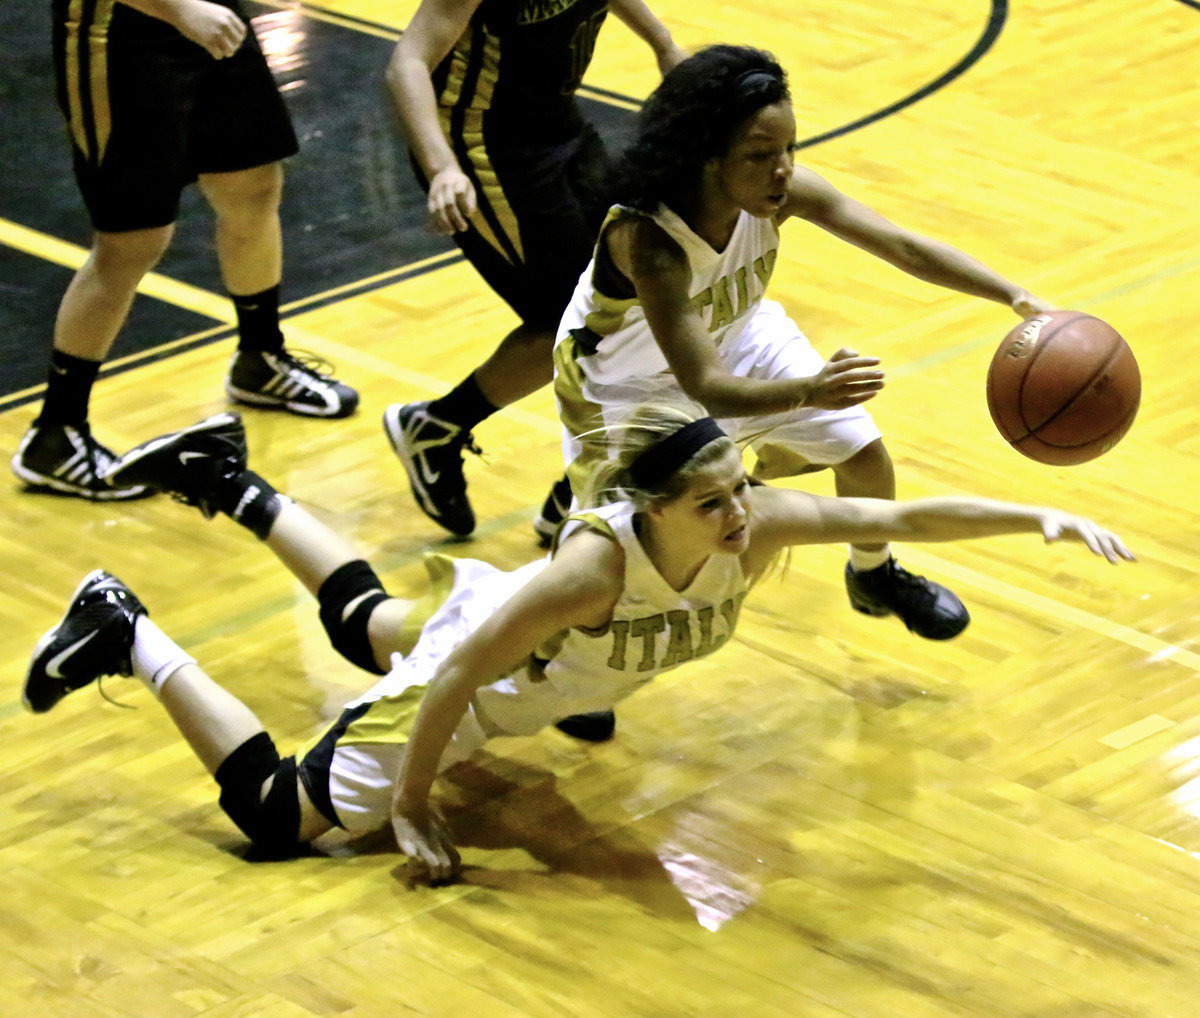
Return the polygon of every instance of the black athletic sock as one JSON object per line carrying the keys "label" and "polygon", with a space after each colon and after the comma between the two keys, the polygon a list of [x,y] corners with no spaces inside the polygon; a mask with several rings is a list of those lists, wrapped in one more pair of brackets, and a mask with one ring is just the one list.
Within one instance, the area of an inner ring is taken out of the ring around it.
{"label": "black athletic sock", "polygon": [[465,379],[449,393],[431,402],[428,408],[429,413],[441,419],[455,424],[468,431],[499,410],[483,394],[473,374]]}
{"label": "black athletic sock", "polygon": [[268,536],[277,517],[287,500],[263,478],[252,471],[246,470],[222,482],[217,508],[263,540]]}
{"label": "black athletic sock", "polygon": [[91,389],[103,362],[84,359],[53,349],[43,404],[36,423],[80,425],[87,421]]}
{"label": "black athletic sock", "polygon": [[243,295],[230,295],[237,314],[239,339],[237,349],[276,352],[283,348],[283,336],[279,323],[279,284],[255,294]]}

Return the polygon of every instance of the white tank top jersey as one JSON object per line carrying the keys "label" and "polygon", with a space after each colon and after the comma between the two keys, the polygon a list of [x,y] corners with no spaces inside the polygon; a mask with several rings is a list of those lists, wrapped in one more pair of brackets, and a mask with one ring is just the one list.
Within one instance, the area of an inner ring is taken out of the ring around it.
{"label": "white tank top jersey", "polygon": [[[571,344],[570,354],[587,379],[601,385],[612,385],[669,372],[668,365],[648,325],[631,283],[613,266],[603,239],[609,226],[618,220],[647,213],[615,205],[607,216],[591,262],[580,279],[559,327],[556,345]],[[727,332],[747,321],[764,296],[776,260],[779,244],[779,228],[772,219],[755,217],[742,211],[725,250],[717,252],[668,207],[661,206],[649,217],[680,245],[691,267],[690,301],[702,316],[712,338],[719,347]],[[557,361],[567,351],[558,351]]]}
{"label": "white tank top jersey", "polygon": [[[664,671],[716,650],[731,638],[748,584],[737,555],[713,554],[687,589],[679,593],[670,587],[648,558],[634,531],[634,509],[623,501],[574,516],[565,525],[559,542],[584,527],[610,535],[625,552],[625,584],[610,624],[598,630],[573,629],[563,633],[513,673],[477,690],[468,711],[487,737],[532,734],[568,715],[608,709]],[[508,573],[474,560],[454,560],[454,589],[425,626],[413,651],[406,657],[395,656],[392,672],[348,707],[380,700],[429,682],[447,655],[550,561],[548,557]]]}
{"label": "white tank top jersey", "polygon": [[625,553],[625,584],[609,624],[599,630],[571,629],[548,646],[541,647],[527,667],[478,691],[472,706],[486,731],[489,725],[506,734],[530,734],[569,715],[608,709],[661,673],[716,650],[731,638],[748,585],[738,555],[713,554],[687,589],[675,592],[652,564],[635,533],[633,506],[623,502],[577,515],[566,523],[559,542],[584,527],[612,535]]}

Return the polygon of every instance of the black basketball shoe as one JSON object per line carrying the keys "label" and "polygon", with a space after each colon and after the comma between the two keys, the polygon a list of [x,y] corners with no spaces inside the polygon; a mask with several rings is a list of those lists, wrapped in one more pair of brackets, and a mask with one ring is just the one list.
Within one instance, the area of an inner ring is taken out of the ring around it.
{"label": "black basketball shoe", "polygon": [[481,454],[469,431],[428,413],[429,402],[390,405],[383,414],[383,426],[390,445],[404,467],[413,495],[422,511],[431,519],[456,536],[467,536],[475,529],[476,520],[467,495],[463,464],[463,451]]}
{"label": "black basketball shoe", "polygon": [[96,501],[112,501],[138,499],[153,493],[143,485],[110,486],[103,478],[116,457],[112,451],[94,439],[87,424],[63,424],[35,422],[28,428],[10,462],[14,475],[33,489],[74,496]]}
{"label": "black basketball shoe", "polygon": [[557,722],[554,726],[565,734],[581,740],[596,743],[604,742],[612,739],[615,733],[615,713],[610,710],[571,715]]}
{"label": "black basketball shoe", "polygon": [[60,622],[43,636],[35,648],[25,679],[22,700],[25,708],[34,713],[46,713],[70,692],[85,686],[104,675],[132,675],[131,657],[136,619],[148,612],[135,594],[116,577],[102,570],[96,570],[86,576],[72,596],[68,609]]}
{"label": "black basketball shoe", "polygon": [[226,395],[232,400],[254,406],[279,409],[303,416],[339,418],[351,415],[358,406],[359,396],[355,390],[325,373],[333,367],[315,355],[299,353],[294,354],[284,349],[277,351],[239,350],[234,353],[225,382]]}
{"label": "black basketball shoe", "polygon": [[166,434],[143,443],[116,459],[105,476],[114,485],[142,485],[154,491],[163,491],[184,504],[198,508],[207,519],[217,514],[221,482],[246,470],[247,450],[245,431],[240,416],[227,412],[212,416],[180,431]]}
{"label": "black basketball shoe", "polygon": [[879,617],[897,615],[911,632],[930,640],[948,640],[960,634],[970,622],[970,615],[958,597],[948,589],[921,576],[913,574],[898,565],[893,557],[885,563],[871,570],[855,571],[848,562],[845,571],[845,581],[852,608],[864,614]]}

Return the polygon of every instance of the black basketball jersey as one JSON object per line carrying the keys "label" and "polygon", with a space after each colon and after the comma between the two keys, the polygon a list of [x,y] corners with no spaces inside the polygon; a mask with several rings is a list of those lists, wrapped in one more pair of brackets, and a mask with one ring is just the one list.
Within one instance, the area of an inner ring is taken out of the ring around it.
{"label": "black basketball jersey", "polygon": [[457,137],[486,126],[493,142],[506,140],[515,145],[534,140],[555,140],[576,131],[580,117],[573,97],[590,61],[598,33],[607,13],[607,0],[483,0],[460,39],[435,71],[433,79],[447,134]]}

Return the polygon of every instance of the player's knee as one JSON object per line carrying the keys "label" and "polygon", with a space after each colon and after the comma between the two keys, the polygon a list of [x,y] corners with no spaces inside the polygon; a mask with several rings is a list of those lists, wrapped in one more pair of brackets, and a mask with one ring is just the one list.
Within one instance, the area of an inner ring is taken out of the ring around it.
{"label": "player's knee", "polygon": [[[301,847],[299,840],[300,810],[295,757],[281,760],[273,741],[266,732],[259,732],[233,751],[216,770],[215,778],[221,790],[218,804],[247,837],[260,855],[272,858],[286,858],[297,854]],[[274,778],[264,794],[263,787],[268,778]]]}
{"label": "player's knee", "polygon": [[382,584],[370,566],[363,560],[354,560],[338,568],[323,582],[317,594],[320,618],[333,647],[350,662],[371,673],[384,674],[385,670],[378,665],[369,635],[369,620],[375,608],[388,598]]}
{"label": "player's knee", "polygon": [[214,211],[222,228],[236,230],[257,228],[262,219],[276,215],[282,198],[283,172],[280,163],[271,163],[246,170],[209,176],[203,179],[203,191]]}
{"label": "player's knee", "polygon": [[174,230],[173,224],[161,227],[112,233],[97,232],[94,237],[91,259],[94,271],[102,278],[108,280],[131,279],[135,282],[157,265],[169,246]]}
{"label": "player's knee", "polygon": [[890,471],[892,466],[890,456],[881,438],[876,438],[849,457],[842,463],[837,465],[834,469],[845,472],[853,472],[866,476],[872,475],[881,471]]}

